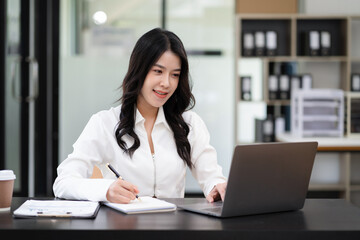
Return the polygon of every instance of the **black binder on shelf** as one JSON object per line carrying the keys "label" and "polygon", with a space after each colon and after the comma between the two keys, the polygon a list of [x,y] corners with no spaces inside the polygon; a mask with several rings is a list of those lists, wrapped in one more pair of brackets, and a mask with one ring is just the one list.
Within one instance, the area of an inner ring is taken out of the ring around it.
{"label": "black binder on shelf", "polygon": [[266,55],[271,56],[273,56],[277,55],[277,46],[278,48],[277,39],[277,32],[275,31],[267,31],[266,34]]}
{"label": "black binder on shelf", "polygon": [[286,130],[286,121],[285,116],[281,116],[283,115],[276,117],[274,123],[274,129],[275,135],[274,133],[275,139],[273,140],[275,140],[277,135],[285,132]]}
{"label": "black binder on shelf", "polygon": [[245,32],[243,33],[242,44],[242,55],[245,56],[254,56],[254,36],[252,32]]}
{"label": "black binder on shelf", "polygon": [[290,85],[291,88],[290,93],[290,99],[291,97],[293,92],[297,90],[302,88],[302,77],[299,75],[293,75],[291,76]]}
{"label": "black binder on shelf", "polygon": [[279,82],[280,95],[280,99],[285,100],[289,100],[290,98],[290,76],[288,75],[280,75]]}
{"label": "black binder on shelf", "polygon": [[351,115],[350,128],[351,133],[360,133],[360,99],[352,99],[351,101],[351,105],[350,110],[351,108]]}
{"label": "black binder on shelf", "polygon": [[264,119],[255,119],[255,142],[272,142],[275,140],[274,129],[274,122],[271,116]]}
{"label": "black binder on shelf", "polygon": [[265,33],[262,31],[256,31],[255,34],[255,55],[258,56],[264,56],[265,54]]}
{"label": "black binder on shelf", "polygon": [[263,122],[263,142],[274,142],[275,140],[275,136],[274,121],[272,117],[273,116],[268,116]]}
{"label": "black binder on shelf", "polygon": [[269,100],[274,100],[279,99],[278,92],[279,94],[279,80],[278,75],[270,75],[268,79],[268,86],[269,96]]}
{"label": "black binder on shelf", "polygon": [[241,99],[246,101],[250,101],[252,97],[251,90],[251,76],[242,76],[241,79]]}
{"label": "black binder on shelf", "polygon": [[305,33],[305,45],[304,43],[305,50],[304,48],[305,55],[310,56],[319,56],[320,54],[320,33],[317,31],[309,31]]}
{"label": "black binder on shelf", "polygon": [[321,55],[324,56],[330,56],[331,54],[331,35],[329,31],[321,31],[320,33],[321,51]]}
{"label": "black binder on shelf", "polygon": [[255,142],[261,143],[262,141],[263,143],[263,124],[264,120],[262,119],[255,119]]}
{"label": "black binder on shelf", "polygon": [[351,79],[351,91],[358,92],[360,92],[360,73],[353,73]]}

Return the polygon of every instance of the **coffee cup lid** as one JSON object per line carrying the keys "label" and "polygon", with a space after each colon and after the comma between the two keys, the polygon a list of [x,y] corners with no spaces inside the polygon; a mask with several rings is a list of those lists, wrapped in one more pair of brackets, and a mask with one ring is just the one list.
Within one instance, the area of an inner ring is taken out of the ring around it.
{"label": "coffee cup lid", "polygon": [[16,179],[16,177],[13,171],[11,170],[0,170],[0,181],[3,180],[11,180]]}

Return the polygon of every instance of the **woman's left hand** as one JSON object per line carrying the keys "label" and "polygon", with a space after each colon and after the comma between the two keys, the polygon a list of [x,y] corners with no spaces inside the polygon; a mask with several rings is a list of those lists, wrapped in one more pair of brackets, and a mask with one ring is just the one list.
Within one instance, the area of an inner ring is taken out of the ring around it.
{"label": "woman's left hand", "polygon": [[220,183],[214,186],[214,187],[211,191],[206,197],[206,198],[210,203],[216,201],[221,200],[223,201],[224,199],[226,190],[227,182],[223,183]]}

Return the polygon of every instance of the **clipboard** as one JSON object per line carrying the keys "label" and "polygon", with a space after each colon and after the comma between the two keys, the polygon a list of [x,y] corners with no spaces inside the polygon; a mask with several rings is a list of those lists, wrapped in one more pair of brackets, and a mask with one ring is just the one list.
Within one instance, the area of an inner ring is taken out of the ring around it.
{"label": "clipboard", "polygon": [[57,200],[56,200],[28,200],[13,212],[13,217],[16,218],[37,218],[35,217],[44,218],[42,217],[49,218],[95,218],[100,208],[100,204],[98,202],[84,201]]}

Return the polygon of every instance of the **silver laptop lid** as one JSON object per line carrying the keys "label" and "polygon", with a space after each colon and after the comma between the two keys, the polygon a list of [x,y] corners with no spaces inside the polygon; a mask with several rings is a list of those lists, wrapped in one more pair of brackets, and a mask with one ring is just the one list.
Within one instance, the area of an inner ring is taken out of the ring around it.
{"label": "silver laptop lid", "polygon": [[284,211],[301,209],[303,207],[307,192],[312,169],[317,149],[318,142],[297,142],[295,143],[268,143],[262,144],[240,145],[235,148],[229,176],[225,199],[221,216],[224,217]]}

